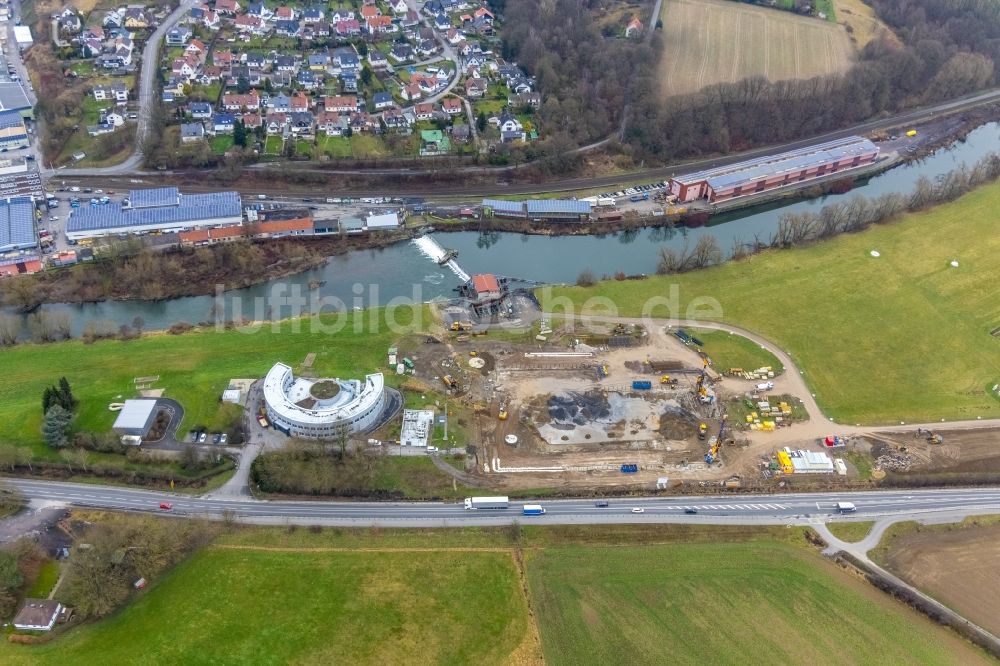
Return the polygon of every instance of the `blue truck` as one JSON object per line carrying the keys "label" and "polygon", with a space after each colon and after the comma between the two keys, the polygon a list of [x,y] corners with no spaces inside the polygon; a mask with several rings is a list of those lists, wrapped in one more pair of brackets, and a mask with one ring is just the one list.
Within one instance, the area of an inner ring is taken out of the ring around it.
{"label": "blue truck", "polygon": [[526,504],[523,508],[523,515],[528,516],[543,515],[547,512],[541,505],[533,504]]}

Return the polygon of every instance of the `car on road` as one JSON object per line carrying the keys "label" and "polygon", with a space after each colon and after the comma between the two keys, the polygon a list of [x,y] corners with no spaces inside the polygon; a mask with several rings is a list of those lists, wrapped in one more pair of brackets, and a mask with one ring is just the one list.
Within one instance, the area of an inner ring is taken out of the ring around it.
{"label": "car on road", "polygon": [[640,507],[633,507],[631,510],[632,513],[641,514],[639,513],[644,513],[644,508]]}
{"label": "car on road", "polygon": [[167,502],[162,502],[159,504],[159,508],[163,510],[171,510],[172,508],[172,504]]}
{"label": "car on road", "polygon": [[594,506],[598,508],[605,508],[609,506],[609,502],[605,500],[600,500],[596,501]]}
{"label": "car on road", "polygon": [[693,515],[698,513],[697,509],[691,508],[686,508],[684,511],[685,514]]}
{"label": "car on road", "polygon": [[80,192],[81,190],[81,188],[77,186],[73,186],[69,188],[70,193],[71,192]]}

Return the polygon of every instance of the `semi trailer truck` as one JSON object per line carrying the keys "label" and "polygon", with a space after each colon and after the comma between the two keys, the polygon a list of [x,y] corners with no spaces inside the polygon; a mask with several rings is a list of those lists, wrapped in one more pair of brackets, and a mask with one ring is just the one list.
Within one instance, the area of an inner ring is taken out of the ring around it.
{"label": "semi trailer truck", "polygon": [[509,508],[509,498],[506,496],[497,496],[493,497],[471,497],[464,500],[465,509],[469,510],[474,509],[500,510]]}

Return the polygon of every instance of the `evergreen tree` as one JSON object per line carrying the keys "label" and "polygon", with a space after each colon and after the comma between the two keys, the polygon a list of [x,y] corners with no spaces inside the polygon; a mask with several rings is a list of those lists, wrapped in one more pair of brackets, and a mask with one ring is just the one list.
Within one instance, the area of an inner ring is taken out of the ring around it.
{"label": "evergreen tree", "polygon": [[54,448],[63,448],[69,443],[69,426],[73,415],[58,404],[54,404],[46,413],[42,425],[42,433],[44,441],[50,446]]}
{"label": "evergreen tree", "polygon": [[73,395],[68,381],[64,375],[59,381],[59,387],[58,391],[59,395],[59,404],[66,410],[70,412],[75,411],[78,405],[78,402]]}
{"label": "evergreen tree", "polygon": [[237,120],[234,126],[233,142],[235,146],[245,147],[247,142],[246,129],[244,124],[241,120]]}
{"label": "evergreen tree", "polygon": [[484,112],[480,111],[477,118],[476,124],[479,132],[484,132],[486,128],[487,124],[487,119]]}
{"label": "evergreen tree", "polygon": [[58,401],[56,388],[49,386],[43,390],[43,415],[47,412],[51,406]]}

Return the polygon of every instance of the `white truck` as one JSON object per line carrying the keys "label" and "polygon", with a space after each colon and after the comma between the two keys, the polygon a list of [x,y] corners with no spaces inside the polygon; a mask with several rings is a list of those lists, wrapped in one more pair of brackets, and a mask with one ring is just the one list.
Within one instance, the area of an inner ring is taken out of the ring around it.
{"label": "white truck", "polygon": [[767,382],[759,383],[755,385],[756,390],[760,391],[771,390],[774,388],[774,383],[770,381]]}
{"label": "white truck", "polygon": [[509,508],[509,498],[506,496],[496,496],[492,497],[475,497],[465,498],[464,503],[465,509],[469,510],[473,509],[482,510],[500,510]]}
{"label": "white truck", "polygon": [[837,511],[842,514],[847,513],[855,513],[857,509],[853,503],[849,502],[837,502],[836,507]]}

